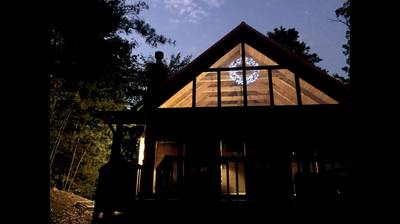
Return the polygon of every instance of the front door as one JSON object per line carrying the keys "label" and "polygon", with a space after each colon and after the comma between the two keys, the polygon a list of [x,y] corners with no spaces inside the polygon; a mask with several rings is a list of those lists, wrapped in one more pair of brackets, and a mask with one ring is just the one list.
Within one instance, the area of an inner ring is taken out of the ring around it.
{"label": "front door", "polygon": [[221,187],[221,194],[225,196],[231,197],[232,196],[236,197],[240,195],[242,196],[246,195],[245,170],[245,164],[246,148],[245,141],[238,139],[221,139],[220,142],[220,157]]}
{"label": "front door", "polygon": [[220,177],[218,157],[219,147],[218,140],[214,140],[205,138],[197,138],[187,143],[184,169],[184,182],[185,196],[193,198],[193,197],[201,199],[210,199],[218,197],[220,193]]}

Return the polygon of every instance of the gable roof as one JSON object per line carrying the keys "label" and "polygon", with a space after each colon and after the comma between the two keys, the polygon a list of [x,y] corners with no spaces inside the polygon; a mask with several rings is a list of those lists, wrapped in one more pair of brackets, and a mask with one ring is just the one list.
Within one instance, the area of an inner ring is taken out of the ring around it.
{"label": "gable roof", "polygon": [[284,48],[271,39],[256,30],[244,22],[242,22],[235,28],[195,59],[184,68],[169,79],[158,89],[144,99],[142,104],[137,107],[140,111],[158,107],[191,81],[205,69],[209,67],[230,50],[242,42],[247,43],[282,66],[297,74],[301,78],[313,85],[336,100],[341,103],[347,102],[349,94],[348,88],[334,78],[317,68],[307,61]]}

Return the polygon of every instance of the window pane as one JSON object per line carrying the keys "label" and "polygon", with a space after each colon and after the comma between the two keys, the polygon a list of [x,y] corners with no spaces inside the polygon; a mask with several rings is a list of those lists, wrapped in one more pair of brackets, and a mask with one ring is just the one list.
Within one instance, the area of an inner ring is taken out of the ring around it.
{"label": "window pane", "polygon": [[252,65],[250,66],[255,66],[272,65],[278,65],[277,63],[268,57],[247,44],[245,44],[245,49],[246,57],[248,57],[254,59],[257,64],[258,65]]}
{"label": "window pane", "polygon": [[[157,169],[162,161],[165,157],[166,156],[177,156],[182,155],[183,150],[183,146],[184,147],[182,143],[166,141],[157,141],[156,143],[155,156],[155,161],[153,173],[153,192],[155,192],[157,181],[161,181],[157,179]],[[177,164],[173,163],[169,165],[175,166],[173,167],[174,173],[172,174],[173,176],[173,182],[175,183],[170,183],[174,186],[176,186],[177,176]]]}
{"label": "window pane", "polygon": [[[237,170],[236,171],[235,162],[231,161],[226,164],[222,164],[221,167],[221,193],[224,194],[228,194],[228,189],[229,191],[229,195],[236,195],[237,193],[240,195],[245,195],[246,193],[245,178],[245,174],[244,165],[243,161],[238,161],[236,162],[237,166]],[[236,175],[237,177],[238,183],[236,180]]]}
{"label": "window pane", "polygon": [[274,97],[274,104],[277,105],[296,105],[298,104],[297,100],[296,89],[295,81],[293,73],[286,69],[273,69],[272,72],[273,93]]}
{"label": "window pane", "polygon": [[245,175],[244,164],[243,160],[231,158],[228,157],[244,157],[244,144],[243,140],[237,139],[229,139],[227,140],[221,140],[221,157],[223,158],[225,157],[224,161],[221,165],[221,192],[224,194],[228,194],[228,189],[230,195],[237,195],[235,194],[243,195],[246,193],[245,184]]}
{"label": "window pane", "polygon": [[213,72],[204,72],[197,76],[196,79],[196,107],[214,107],[218,106],[217,77],[217,73]]}
{"label": "window pane", "polygon": [[235,139],[231,139],[229,140],[224,140],[222,141],[221,156],[226,156],[239,157],[244,156],[244,144],[243,140],[238,140],[240,139],[234,140]]}
{"label": "window pane", "polygon": [[306,105],[315,104],[338,104],[338,102],[321,91],[300,78],[301,96],[302,100],[302,104]]}
{"label": "window pane", "polygon": [[192,90],[193,82],[191,82],[183,88],[174,95],[160,106],[160,108],[179,108],[192,107]]}
{"label": "window pane", "polygon": [[[238,71],[234,71],[235,73],[232,73],[232,71],[226,72],[228,71],[221,72],[221,105],[224,106],[243,106],[243,99],[244,101],[243,92],[243,84],[242,84],[237,80],[235,81],[235,76],[237,77],[243,76],[242,75],[242,71],[236,70]],[[232,77],[232,74],[236,75]]]}
{"label": "window pane", "polygon": [[[268,72],[267,70],[246,70],[246,75],[248,78],[247,88],[247,92],[248,106],[263,106],[270,105],[269,87]],[[249,77],[257,77],[254,82],[249,81]]]}
{"label": "window pane", "polygon": [[240,44],[238,44],[231,50],[222,57],[215,63],[211,66],[211,68],[228,67],[240,67],[242,66],[241,53],[241,48]]}

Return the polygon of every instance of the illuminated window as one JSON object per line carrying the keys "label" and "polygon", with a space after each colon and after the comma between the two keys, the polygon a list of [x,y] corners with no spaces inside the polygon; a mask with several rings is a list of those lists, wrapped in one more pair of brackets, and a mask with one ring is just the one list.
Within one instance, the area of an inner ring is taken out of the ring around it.
{"label": "illuminated window", "polygon": [[266,65],[278,65],[275,61],[258,51],[249,45],[247,44],[245,44],[245,53],[246,57],[249,57],[253,59],[257,64],[261,66]]}
{"label": "illuminated window", "polygon": [[226,67],[230,67],[231,63],[236,60],[238,59],[240,60],[236,65],[235,63],[235,67],[242,67],[241,58],[242,53],[241,50],[241,44],[239,44],[237,45],[227,53],[211,66],[211,68],[217,68]]}
{"label": "illuminated window", "polygon": [[[244,56],[242,51],[241,44],[238,44],[232,49],[214,63],[211,67],[210,72],[202,72],[196,78],[195,101],[194,103],[195,107],[217,107],[219,94],[218,89],[218,73],[213,69],[219,69],[220,75],[221,93],[221,107],[231,107],[244,106],[244,97],[247,93],[247,106],[267,106],[271,105],[271,100],[270,81],[272,85],[272,92],[274,105],[298,105],[299,102],[296,88],[300,88],[300,95],[303,105],[318,104],[338,104],[338,102],[312,85],[302,79],[299,79],[299,87],[296,87],[295,74],[287,69],[283,69],[271,68],[271,76],[272,80],[269,80],[267,68],[260,69],[259,66],[271,66],[278,65],[274,60],[245,43],[244,46]],[[192,94],[193,82],[190,82],[161,105],[160,108],[185,108],[192,107]],[[245,61],[246,71],[246,94],[244,93],[243,78],[243,57]],[[257,69],[248,69],[248,67],[257,67]]]}
{"label": "illuminated window", "polygon": [[197,76],[196,79],[196,107],[216,107],[218,103],[217,78],[217,73],[213,72],[204,72]]}
{"label": "illuminated window", "polygon": [[162,108],[183,108],[192,107],[192,92],[193,82],[191,82],[188,84],[180,90],[174,95],[170,98],[164,103],[159,107]]}
{"label": "illuminated window", "polygon": [[245,146],[243,141],[235,140],[224,141],[220,140],[220,149],[221,157],[222,161],[220,169],[221,173],[221,193],[227,195],[246,195],[245,177],[244,162],[242,159],[245,155]]}
{"label": "illuminated window", "polygon": [[300,77],[301,96],[303,105],[316,104],[338,104],[338,102],[310,84],[302,79]]}
{"label": "illuminated window", "polygon": [[145,142],[145,138],[143,137],[140,138],[139,147],[139,152],[138,163],[139,165],[143,165],[144,156]]}
{"label": "illuminated window", "polygon": [[265,106],[270,105],[270,97],[268,71],[266,70],[258,70],[259,76],[256,81],[247,85],[247,102],[248,106]]}
{"label": "illuminated window", "polygon": [[[167,141],[157,141],[156,144],[155,155],[155,159],[153,175],[153,191],[154,193],[156,188],[157,178],[156,180],[157,169],[165,157],[166,156],[182,156],[184,152],[183,151],[184,147],[182,143]],[[172,186],[170,187],[175,187],[176,185],[177,180],[178,176],[178,170],[177,168],[178,164],[176,160],[171,164],[169,164],[174,171],[172,175]]]}
{"label": "illuminated window", "polygon": [[272,80],[273,88],[274,104],[277,105],[296,105],[298,104],[297,100],[296,89],[294,74],[288,70],[286,69],[275,69],[277,70],[272,70]]}
{"label": "illuminated window", "polygon": [[[235,81],[230,78],[229,72],[221,72],[221,106],[243,106],[244,101],[243,90],[243,85],[238,85]],[[243,73],[240,71],[237,72],[241,75]]]}
{"label": "illuminated window", "polygon": [[[238,72],[237,70],[232,70],[234,71],[229,71],[229,75],[231,79],[237,83],[237,84],[242,85],[244,80],[243,81],[243,76],[242,71]],[[253,70],[251,71],[247,71],[246,74],[246,83],[247,85],[256,81],[259,76],[260,75],[258,70]],[[258,64],[253,58],[249,57],[245,57],[246,66],[258,66]],[[234,68],[240,66],[241,66],[242,61],[241,58],[238,58],[232,62],[229,66],[230,68]]]}

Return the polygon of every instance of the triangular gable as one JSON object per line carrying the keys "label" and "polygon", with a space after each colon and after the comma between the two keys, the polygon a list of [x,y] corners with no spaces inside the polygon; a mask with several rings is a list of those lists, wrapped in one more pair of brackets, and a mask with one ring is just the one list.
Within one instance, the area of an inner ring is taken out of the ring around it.
{"label": "triangular gable", "polygon": [[[218,86],[217,71],[211,69],[239,67],[242,60],[242,50],[245,54],[246,66],[260,66],[262,70],[246,70],[247,106],[279,105],[297,105],[299,100],[305,105],[310,104],[336,104],[347,100],[347,89],[336,80],[318,69],[306,61],[283,48],[270,39],[244,23],[241,24],[197,58],[184,69],[167,82],[160,91],[146,99],[144,106],[152,108],[189,107],[214,107],[218,106]],[[241,71],[219,71],[221,83],[221,106],[243,106],[244,100],[243,86],[239,85],[243,82]],[[268,69],[264,66],[276,66],[271,71],[271,76],[268,75]],[[300,87],[300,93],[296,92],[296,76],[298,78],[297,83]],[[196,96],[193,98],[193,84],[196,88]],[[269,93],[272,87],[272,94]],[[244,43],[242,48],[240,43]]]}

